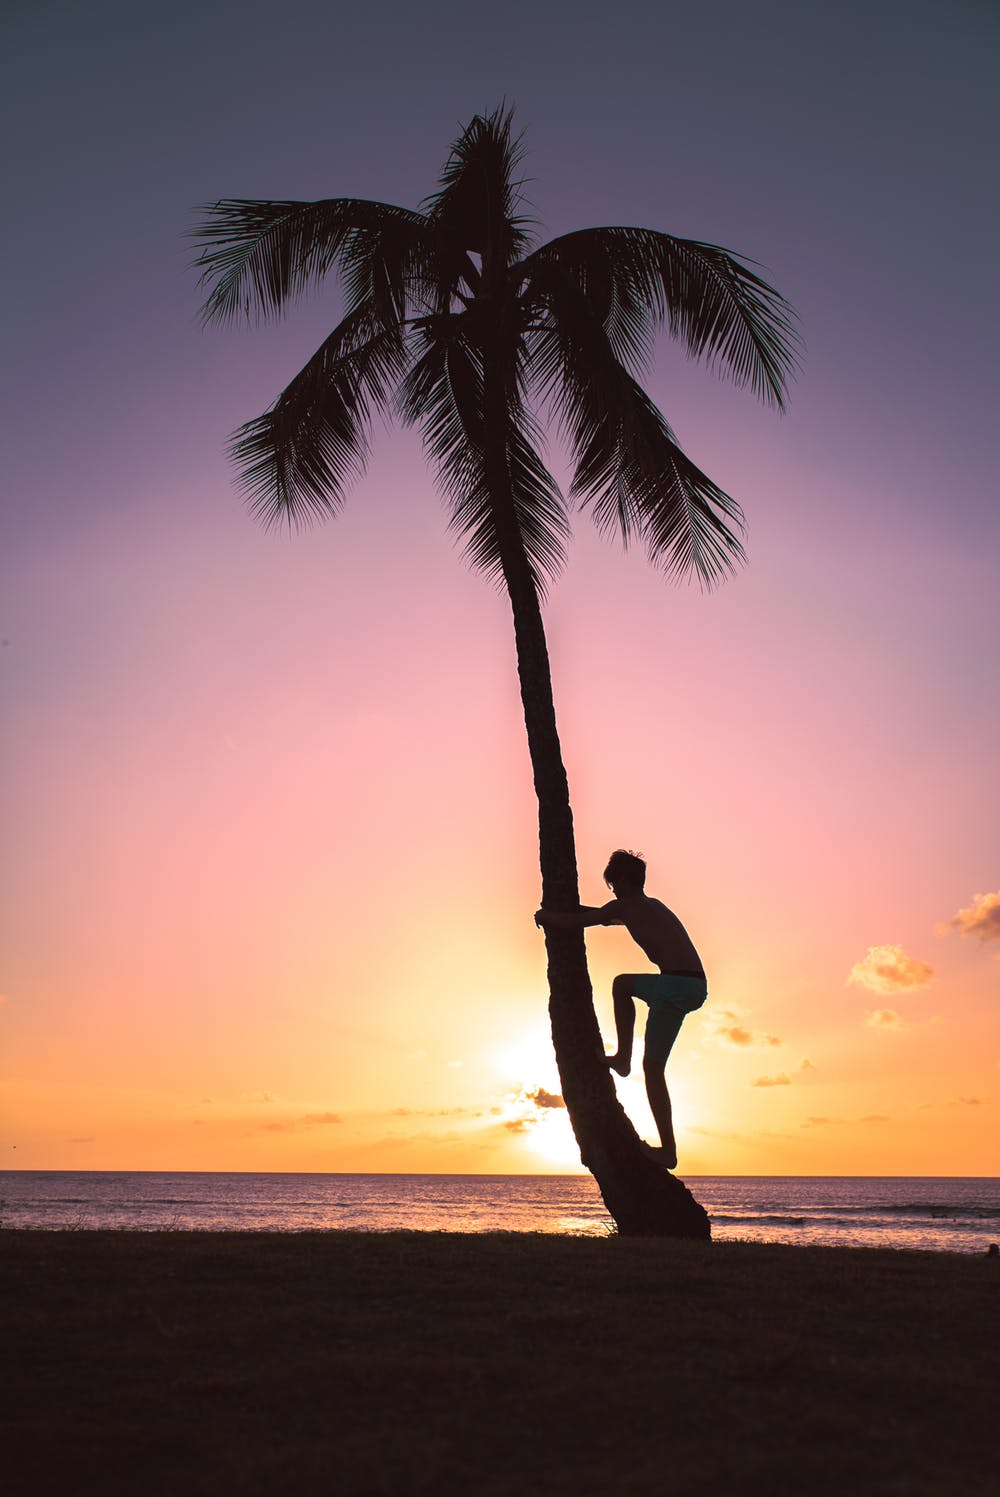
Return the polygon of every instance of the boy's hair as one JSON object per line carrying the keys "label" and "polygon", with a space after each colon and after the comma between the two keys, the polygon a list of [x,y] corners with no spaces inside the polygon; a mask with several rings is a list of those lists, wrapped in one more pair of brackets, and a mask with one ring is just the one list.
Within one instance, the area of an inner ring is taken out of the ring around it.
{"label": "boy's hair", "polygon": [[615,883],[624,883],[643,891],[646,874],[646,864],[642,857],[629,850],[620,849],[613,852],[604,871],[604,879],[610,888]]}

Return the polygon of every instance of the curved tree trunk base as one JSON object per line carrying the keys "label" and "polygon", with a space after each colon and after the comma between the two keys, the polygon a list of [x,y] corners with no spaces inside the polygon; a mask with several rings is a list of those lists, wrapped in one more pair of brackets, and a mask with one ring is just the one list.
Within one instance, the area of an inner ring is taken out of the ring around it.
{"label": "curved tree trunk base", "polygon": [[596,1179],[603,1199],[621,1235],[681,1238],[707,1241],[711,1239],[711,1227],[707,1213],[681,1181],[645,1153],[640,1144],[631,1145],[626,1151],[605,1149],[594,1143],[588,1151],[584,1162]]}
{"label": "curved tree trunk base", "polygon": [[573,1121],[581,1147],[581,1160],[593,1175],[620,1235],[669,1237],[709,1241],[712,1233],[707,1213],[681,1181],[651,1155],[636,1133],[616,1096],[606,1097]]}

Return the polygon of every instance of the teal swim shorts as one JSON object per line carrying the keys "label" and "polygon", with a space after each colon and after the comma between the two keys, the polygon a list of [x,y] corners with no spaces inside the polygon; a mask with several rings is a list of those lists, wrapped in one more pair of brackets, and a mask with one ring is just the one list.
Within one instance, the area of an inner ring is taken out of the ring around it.
{"label": "teal swim shorts", "polygon": [[634,985],[635,995],[650,1005],[651,1009],[661,1005],[668,1006],[682,1016],[701,1007],[707,998],[707,980],[703,977],[672,974],[655,973],[637,975]]}
{"label": "teal swim shorts", "polygon": [[703,977],[656,973],[637,975],[633,989],[635,996],[648,1004],[650,1010],[645,1029],[644,1052],[648,1059],[664,1063],[671,1050],[685,1016],[703,1005],[707,997],[707,980]]}

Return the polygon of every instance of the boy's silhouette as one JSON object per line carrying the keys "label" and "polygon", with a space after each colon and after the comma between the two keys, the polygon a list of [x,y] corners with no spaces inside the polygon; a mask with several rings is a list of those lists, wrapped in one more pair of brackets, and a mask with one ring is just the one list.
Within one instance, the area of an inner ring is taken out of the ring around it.
{"label": "boy's silhouette", "polygon": [[602,907],[583,907],[571,912],[538,911],[535,916],[537,926],[587,927],[597,925],[623,925],[646,955],[660,969],[658,973],[624,974],[615,977],[612,988],[617,1039],[617,1052],[606,1057],[608,1065],[623,1077],[630,1073],[637,997],[650,1006],[645,1033],[643,1068],[649,1105],[660,1136],[661,1148],[655,1153],[670,1170],[677,1164],[670,1100],[663,1071],[685,1015],[701,1006],[707,997],[707,983],[701,960],[680,919],[660,901],[644,894],[646,863],[631,851],[619,850],[612,854],[603,876],[616,897]]}

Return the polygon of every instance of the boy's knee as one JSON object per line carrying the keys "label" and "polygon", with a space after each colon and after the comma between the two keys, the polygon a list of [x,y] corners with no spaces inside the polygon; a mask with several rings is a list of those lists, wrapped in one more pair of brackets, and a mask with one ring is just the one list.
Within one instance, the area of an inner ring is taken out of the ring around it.
{"label": "boy's knee", "polygon": [[612,988],[612,996],[616,999],[628,999],[632,997],[630,977],[626,974],[620,974],[613,979]]}
{"label": "boy's knee", "polygon": [[642,1065],[644,1077],[647,1081],[663,1081],[666,1061],[666,1056],[652,1055],[646,1053],[643,1057]]}

